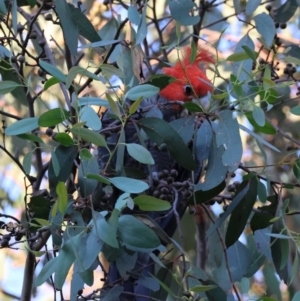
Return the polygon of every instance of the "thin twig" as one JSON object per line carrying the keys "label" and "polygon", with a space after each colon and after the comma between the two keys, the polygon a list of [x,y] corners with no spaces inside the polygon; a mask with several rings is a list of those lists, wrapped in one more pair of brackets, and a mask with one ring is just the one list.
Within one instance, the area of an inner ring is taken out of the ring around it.
{"label": "thin twig", "polygon": [[0,109],[0,114],[17,120],[22,120],[22,118],[18,116],[5,112],[1,110]]}
{"label": "thin twig", "polygon": [[[179,199],[177,190],[172,186],[172,189],[174,193],[173,210],[176,221],[178,232],[181,247],[184,251],[184,247],[183,232],[181,226],[180,217],[177,211],[177,207]],[[185,258],[185,255],[183,254],[182,253],[183,269],[182,273],[184,277],[185,275],[185,274],[187,270]],[[188,280],[185,276],[186,282],[186,288],[188,291],[189,283],[188,285]]]}

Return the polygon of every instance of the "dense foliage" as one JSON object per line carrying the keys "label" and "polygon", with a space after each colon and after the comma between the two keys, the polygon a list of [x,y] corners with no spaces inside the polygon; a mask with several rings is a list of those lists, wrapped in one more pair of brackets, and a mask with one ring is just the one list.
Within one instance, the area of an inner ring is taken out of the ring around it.
{"label": "dense foliage", "polygon": [[[0,0],[0,52],[2,139],[0,145],[0,194],[0,238],[1,252],[17,249],[15,256],[25,250],[26,256],[22,292],[13,292],[24,301],[31,300],[34,293],[43,294],[39,286],[51,285],[54,294],[49,300],[238,300],[300,300],[299,273],[299,188],[300,172],[299,145],[299,76],[300,56],[298,26],[298,1],[226,1],[212,0],[126,1]],[[155,103],[156,95],[175,79],[158,71],[181,58],[181,48],[187,45],[191,47],[190,61],[194,61],[198,49],[206,48],[216,59],[216,64],[209,64],[208,77],[212,80],[213,92],[195,102]],[[21,208],[22,214],[13,211],[7,207]],[[8,298],[13,295],[3,289],[3,295]],[[22,192],[16,196],[19,186]]]}

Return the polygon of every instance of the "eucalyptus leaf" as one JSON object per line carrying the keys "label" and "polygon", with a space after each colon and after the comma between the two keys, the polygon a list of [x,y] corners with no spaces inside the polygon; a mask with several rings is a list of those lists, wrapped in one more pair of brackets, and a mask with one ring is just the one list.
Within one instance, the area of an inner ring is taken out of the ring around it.
{"label": "eucalyptus leaf", "polygon": [[42,139],[38,136],[33,134],[27,133],[29,134],[21,134],[17,135],[17,137],[28,141],[39,143],[44,143]]}
{"label": "eucalyptus leaf", "polygon": [[107,144],[104,137],[100,134],[96,132],[86,128],[74,128],[74,126],[71,130],[72,133],[79,136],[81,138],[85,141],[92,143],[98,146],[106,147],[107,149]]}
{"label": "eucalyptus leaf", "polygon": [[148,253],[150,249],[155,249],[160,246],[160,241],[156,234],[149,228],[144,224],[133,216],[131,215],[123,215],[119,217],[118,230],[118,236],[121,242],[124,243],[127,248],[135,251],[136,250]]}
{"label": "eucalyptus leaf", "polygon": [[23,166],[25,173],[29,175],[31,170],[32,158],[32,152],[29,152],[24,156],[23,161]]}
{"label": "eucalyptus leaf", "polygon": [[238,239],[244,230],[246,224],[257,198],[258,181],[257,177],[253,177],[248,180],[249,184],[249,188],[247,193],[239,203],[234,209],[231,214],[226,233],[225,240],[226,246],[229,247],[233,245]]}
{"label": "eucalyptus leaf", "polygon": [[135,204],[136,205],[141,209],[139,210],[150,211],[165,211],[170,209],[171,207],[170,203],[169,202],[158,199],[152,196],[146,195],[139,195],[133,199]]}
{"label": "eucalyptus leaf", "polygon": [[136,43],[134,44],[138,45],[142,43],[146,37],[148,32],[148,30],[146,20],[146,7],[144,7],[143,10],[142,15],[140,21],[138,25],[136,36]]}
{"label": "eucalyptus leaf", "polygon": [[39,286],[46,282],[55,271],[57,267],[58,263],[58,258],[56,257],[57,258],[53,258],[46,263],[36,278],[35,283],[36,286]]}
{"label": "eucalyptus leaf", "polygon": [[155,163],[151,154],[146,148],[141,145],[134,143],[129,143],[125,145],[130,156],[134,158],[136,160],[144,164],[149,164],[153,165]]}
{"label": "eucalyptus leaf", "polygon": [[73,66],[69,71],[66,80],[66,86],[68,90],[70,86],[71,86],[73,81],[77,75],[82,76],[80,77],[85,76],[94,80],[99,81],[102,79],[97,75],[93,73],[82,67],[78,66]]}
{"label": "eucalyptus leaf", "polygon": [[224,148],[222,145],[218,147],[216,143],[216,139],[212,139],[212,142],[211,142],[209,154],[207,168],[204,181],[199,183],[195,186],[195,190],[198,191],[202,190],[203,191],[211,190],[222,183],[226,177],[228,171],[228,167],[223,165],[222,159],[224,152]]}
{"label": "eucalyptus leaf", "polygon": [[298,6],[299,8],[299,2],[298,4],[297,0],[286,0],[284,4],[279,7],[275,16],[275,22],[281,23],[285,23],[291,19],[297,10]]}
{"label": "eucalyptus leaf", "polygon": [[77,25],[74,21],[72,15],[72,11],[73,11],[71,7],[67,2],[66,0],[59,0],[61,1],[56,1],[55,6],[56,12],[59,17],[60,22],[63,32],[66,43],[72,55],[76,55],[77,53],[78,41],[78,29]]}
{"label": "eucalyptus leaf", "polygon": [[15,82],[7,80],[3,81],[1,81],[0,84],[0,94],[4,95],[5,94],[9,93],[15,89],[16,88],[21,86],[21,85]]}
{"label": "eucalyptus leaf", "polygon": [[264,112],[260,107],[256,106],[254,106],[253,111],[253,115],[252,115],[255,121],[258,125],[258,126],[263,127],[265,124],[265,116]]}
{"label": "eucalyptus leaf", "polygon": [[80,110],[80,114],[79,114],[81,122],[85,122],[85,125],[91,129],[95,131],[99,131],[102,127],[102,123],[100,117],[99,119],[99,115],[95,112],[94,108],[93,110],[90,106],[85,106]]}
{"label": "eucalyptus leaf", "polygon": [[84,97],[78,98],[78,105],[81,106],[90,105],[108,107],[109,105],[109,104],[107,100],[96,97],[92,97],[86,96],[88,97]]}
{"label": "eucalyptus leaf", "polygon": [[149,117],[143,119],[138,122],[143,129],[149,137],[152,140],[159,145],[165,143],[172,157],[180,164],[187,169],[192,170],[195,168],[195,163],[193,159],[192,155],[189,149],[177,132],[165,121],[155,117]]}
{"label": "eucalyptus leaf", "polygon": [[128,9],[128,18],[133,24],[138,25],[139,25],[141,19],[141,15],[140,14],[136,8],[137,7],[131,6]]}
{"label": "eucalyptus leaf", "polygon": [[54,85],[61,82],[60,80],[55,77],[52,77],[47,80],[46,81],[44,85],[44,89],[43,87],[44,91],[45,91]]}
{"label": "eucalyptus leaf", "polygon": [[64,133],[58,133],[54,135],[53,140],[57,141],[58,142],[62,145],[67,147],[72,146],[74,145],[74,141],[73,140],[68,134]]}
{"label": "eucalyptus leaf", "polygon": [[296,106],[292,108],[290,112],[295,115],[300,116],[300,106]]}
{"label": "eucalyptus leaf", "polygon": [[199,15],[192,16],[190,15],[190,11],[197,5],[190,0],[172,0],[169,2],[169,6],[171,14],[171,15],[174,19],[175,20],[181,24],[187,26],[194,25],[198,23],[200,19]]}
{"label": "eucalyptus leaf", "polygon": [[72,20],[76,25],[78,29],[80,35],[81,35],[85,38],[91,42],[97,42],[101,40],[101,39],[91,22],[80,8],[75,8],[72,4],[68,3],[68,5]]}
{"label": "eucalyptus leaf", "polygon": [[174,130],[180,135],[183,140],[185,144],[188,144],[191,140],[194,134],[195,120],[194,116],[189,116],[177,119],[176,119],[170,122],[169,125],[171,125]]}
{"label": "eucalyptus leaf", "polygon": [[251,0],[246,3],[246,7],[245,12],[247,16],[252,15],[261,3],[261,0]]}
{"label": "eucalyptus leaf", "polygon": [[139,85],[132,88],[126,93],[125,97],[126,99],[135,100],[139,99],[141,97],[145,98],[150,97],[155,95],[159,92],[159,88],[156,87],[149,84],[142,84],[144,85]]}
{"label": "eucalyptus leaf", "polygon": [[219,113],[219,122],[218,126],[215,131],[216,135],[217,147],[223,145],[225,150],[222,156],[222,161],[224,166],[227,166],[229,171],[234,172],[238,167],[241,161],[243,151],[241,138],[239,131],[239,125],[235,118],[233,120],[232,112],[225,110]]}
{"label": "eucalyptus leaf", "polygon": [[40,61],[40,66],[48,73],[61,82],[66,82],[66,75],[55,66],[45,61]]}
{"label": "eucalyptus leaf", "polygon": [[106,46],[115,44],[120,42],[123,40],[104,40],[96,42],[89,44],[85,45],[81,45],[79,48],[85,49],[86,48],[92,47],[93,48]]}
{"label": "eucalyptus leaf", "polygon": [[63,109],[59,108],[55,108],[44,113],[39,117],[38,122],[39,126],[44,127],[50,127],[55,126],[61,123],[70,117],[70,113],[67,111]]}
{"label": "eucalyptus leaf", "polygon": [[75,253],[74,251],[80,247],[80,243],[81,241],[80,234],[69,239],[68,241],[64,242],[64,243],[61,249],[57,258],[57,267],[55,273],[54,281],[56,289],[62,289],[63,286],[69,271],[71,267],[75,260]]}
{"label": "eucalyptus leaf", "polygon": [[270,48],[272,44],[276,32],[275,30],[275,26],[274,21],[270,16],[263,12],[263,13],[257,15],[253,18],[255,22],[258,33],[260,33],[265,42],[267,47]]}
{"label": "eucalyptus leaf", "polygon": [[196,141],[196,154],[197,158],[200,162],[205,160],[208,159],[210,152],[211,144],[213,136],[213,131],[212,126],[208,120],[204,120],[197,132]]}
{"label": "eucalyptus leaf", "polygon": [[66,210],[68,202],[68,195],[66,187],[64,183],[62,182],[57,183],[56,192],[58,196],[58,202],[59,206],[58,208],[61,213],[64,214]]}
{"label": "eucalyptus leaf", "polygon": [[254,128],[258,132],[270,135],[274,135],[278,132],[276,130],[271,123],[267,120],[265,120],[264,126],[259,126],[256,122],[253,116],[253,112],[248,112],[244,114],[248,119],[248,120]]}
{"label": "eucalyptus leaf", "polygon": [[255,138],[260,142],[266,146],[267,146],[275,151],[280,153],[280,150],[271,144],[266,141],[261,137],[253,132],[247,128],[240,124],[239,127],[244,131],[248,133]]}
{"label": "eucalyptus leaf", "polygon": [[26,133],[34,130],[39,127],[38,120],[40,118],[36,117],[32,117],[30,118],[25,118],[21,120],[19,120],[8,126],[5,130],[5,134],[8,135],[18,135]]}
{"label": "eucalyptus leaf", "polygon": [[96,223],[97,230],[96,231],[97,237],[98,237],[104,242],[110,246],[114,248],[118,248],[119,246],[118,241],[116,237],[116,229],[109,224],[105,219],[105,218],[100,215],[99,214]]}
{"label": "eucalyptus leaf", "polygon": [[140,180],[133,179],[125,177],[114,177],[109,179],[109,181],[116,187],[121,190],[125,192],[132,193],[139,193],[143,192],[149,188],[149,185],[146,183]]}

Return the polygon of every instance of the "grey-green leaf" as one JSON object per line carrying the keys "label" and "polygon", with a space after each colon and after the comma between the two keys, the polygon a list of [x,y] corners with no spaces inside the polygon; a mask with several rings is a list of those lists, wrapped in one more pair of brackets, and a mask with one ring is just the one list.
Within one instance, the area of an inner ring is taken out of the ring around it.
{"label": "grey-green leaf", "polygon": [[69,8],[73,22],[77,25],[79,31],[80,32],[78,33],[91,42],[96,42],[101,40],[101,39],[91,22],[86,16],[80,9],[73,6],[72,4],[68,3]]}
{"label": "grey-green leaf", "polygon": [[256,26],[257,31],[260,33],[266,44],[269,48],[271,47],[275,34],[276,33],[274,21],[270,16],[265,13],[261,13],[261,14],[255,16],[254,19]]}
{"label": "grey-green leaf", "polygon": [[55,8],[60,20],[60,23],[62,27],[65,40],[68,47],[72,55],[76,55],[77,53],[78,41],[78,29],[77,24],[73,21],[72,14],[72,13],[68,4],[65,0],[55,1]]}
{"label": "grey-green leaf", "polygon": [[131,22],[136,25],[139,25],[141,19],[141,15],[140,14],[137,10],[136,7],[132,6],[131,5],[128,9],[128,18],[130,21]]}
{"label": "grey-green leaf", "polygon": [[177,119],[176,119],[170,122],[169,125],[171,125],[174,130],[180,135],[183,140],[185,144],[188,144],[191,140],[194,133],[195,117],[192,115],[181,118]]}
{"label": "grey-green leaf", "polygon": [[116,236],[116,229],[109,224],[105,219],[103,216],[99,215],[96,224],[97,230],[96,232],[98,237],[103,241],[110,246],[114,248],[118,248],[118,242]]}
{"label": "grey-green leaf", "polygon": [[155,95],[159,92],[159,88],[151,85],[149,84],[142,84],[144,85],[139,85],[132,88],[126,93],[125,98],[127,98],[131,100],[136,100],[140,98],[141,97],[145,98],[150,97]]}
{"label": "grey-green leaf", "polygon": [[265,124],[265,116],[264,112],[260,107],[256,106],[255,105],[253,109],[253,113],[252,115],[256,123],[261,127],[263,127]]}
{"label": "grey-green leaf", "polygon": [[107,149],[107,145],[104,137],[100,134],[89,129],[85,128],[72,128],[71,131],[73,134],[77,135],[86,141],[94,144],[98,146],[106,147]]}
{"label": "grey-green leaf", "polygon": [[139,120],[139,124],[147,134],[149,138],[159,145],[165,143],[172,157],[181,165],[187,169],[191,170],[195,170],[195,162],[189,149],[177,132],[165,121],[161,119],[154,117],[150,117]]}
{"label": "grey-green leaf", "polygon": [[40,66],[48,73],[57,79],[61,82],[65,82],[66,80],[66,75],[55,66],[49,63],[44,61],[40,61]]}
{"label": "grey-green leaf", "polygon": [[222,157],[223,166],[227,166],[229,171],[234,172],[238,167],[241,161],[242,153],[243,152],[241,139],[239,131],[239,125],[236,119],[233,119],[232,112],[227,110],[219,112],[219,122],[218,126],[216,130],[216,136],[217,146],[223,145],[225,149],[224,153]]}
{"label": "grey-green leaf", "polygon": [[24,156],[23,161],[23,166],[25,173],[29,175],[31,170],[32,156],[32,152],[29,152]]}
{"label": "grey-green leaf", "polygon": [[300,106],[299,105],[294,107],[290,110],[291,113],[295,115],[300,116]]}
{"label": "grey-green leaf", "polygon": [[137,29],[136,40],[136,45],[138,45],[142,43],[147,35],[148,31],[146,20],[146,7],[144,7],[141,19]]}
{"label": "grey-green leaf", "polygon": [[194,25],[198,23],[200,19],[199,15],[191,16],[190,11],[197,5],[190,0],[172,0],[169,2],[169,6],[171,14],[171,15],[176,21],[185,26]]}
{"label": "grey-green leaf", "polygon": [[197,158],[200,162],[204,160],[208,159],[210,151],[211,143],[213,135],[212,125],[206,120],[205,120],[201,125],[197,132],[196,139],[196,154]]}
{"label": "grey-green leaf", "polygon": [[153,165],[155,163],[151,154],[146,148],[139,144],[133,143],[128,143],[127,145],[126,143],[127,150],[130,156],[134,158],[136,160],[144,164],[149,164]]}
{"label": "grey-green leaf", "polygon": [[6,80],[5,81],[1,81],[0,84],[0,94],[4,95],[5,94],[9,93],[15,89],[16,88],[21,86],[21,85],[15,82]]}
{"label": "grey-green leaf", "polygon": [[231,214],[226,233],[225,241],[227,248],[228,248],[236,242],[244,230],[246,224],[249,216],[251,214],[257,195],[258,180],[257,177],[253,177],[248,180],[250,185],[247,193],[241,201],[236,207]]}
{"label": "grey-green leaf", "polygon": [[205,191],[209,190],[219,185],[226,177],[228,169],[228,167],[223,165],[222,159],[224,152],[225,151],[223,146],[222,145],[218,147],[216,144],[216,139],[212,139],[212,143],[211,143],[209,155],[208,159],[208,163],[205,177],[205,181],[200,183],[196,185],[195,189],[196,191],[200,190]]}
{"label": "grey-green leaf", "polygon": [[95,131],[99,131],[102,127],[102,124],[101,119],[100,119],[98,114],[89,106],[84,106],[80,111],[80,120],[85,123],[86,126]]}
{"label": "grey-green leaf", "polygon": [[267,146],[277,152],[280,152],[280,150],[273,145],[264,140],[262,137],[256,134],[247,128],[240,124],[239,127],[241,129],[246,132],[252,136],[260,142],[266,146]]}
{"label": "grey-green leaf", "polygon": [[148,253],[150,249],[154,249],[160,246],[160,241],[156,234],[148,227],[143,223],[133,216],[131,215],[123,215],[119,218],[118,231],[117,229],[118,236],[121,242],[125,244],[127,248],[136,251],[146,252]]}
{"label": "grey-green leaf", "polygon": [[57,265],[58,261],[58,257],[54,258],[53,258],[44,265],[44,266],[37,277],[35,283],[36,286],[39,286],[43,284],[46,280],[50,278],[51,275],[55,272]]}
{"label": "grey-green leaf", "polygon": [[77,75],[81,76],[85,76],[94,80],[99,81],[102,79],[97,75],[89,71],[85,68],[78,66],[73,66],[69,71],[66,80],[66,87],[69,88]]}
{"label": "grey-green leaf", "polygon": [[38,122],[38,117],[33,117],[29,118],[25,118],[21,120],[19,120],[15,122],[6,128],[5,133],[7,135],[17,135],[26,133],[31,131],[39,127]]}
{"label": "grey-green leaf", "polygon": [[146,183],[140,180],[133,179],[125,177],[114,177],[109,179],[109,181],[116,187],[121,190],[125,192],[132,193],[139,193],[143,192],[149,188],[149,185]]}
{"label": "grey-green leaf", "polygon": [[252,1],[247,1],[246,6],[245,12],[247,16],[248,16],[252,15],[260,4],[261,2],[261,0],[250,0]]}
{"label": "grey-green leaf", "polygon": [[275,18],[275,22],[281,23],[285,23],[291,19],[297,10],[297,9],[299,6],[299,4],[297,0],[286,0],[285,3],[278,8]]}
{"label": "grey-green leaf", "polygon": [[74,248],[76,251],[80,245],[80,235],[78,235],[71,238],[66,242],[64,244],[60,251],[58,256],[57,259],[57,267],[55,273],[55,286],[58,290],[62,288],[65,281],[70,268],[73,263],[74,263],[75,257]]}
{"label": "grey-green leaf", "polygon": [[78,98],[78,104],[79,106],[90,105],[101,106],[108,107],[109,105],[108,101],[97,97],[80,97],[82,98]]}

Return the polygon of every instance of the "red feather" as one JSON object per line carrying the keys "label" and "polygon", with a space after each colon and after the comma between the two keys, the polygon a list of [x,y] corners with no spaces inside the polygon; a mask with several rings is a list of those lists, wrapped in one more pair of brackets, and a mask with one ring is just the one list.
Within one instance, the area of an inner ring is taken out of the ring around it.
{"label": "red feather", "polygon": [[[212,54],[207,50],[198,48],[198,50],[194,62],[190,61],[192,51],[190,47],[185,47],[183,57],[180,61],[177,61],[173,67],[166,67],[162,69],[163,73],[170,76],[174,77],[176,80],[160,91],[160,95],[165,98],[171,101],[182,101],[186,102],[199,97],[205,96],[209,92],[213,91],[213,87],[211,82],[206,75],[207,63],[215,63],[215,60]],[[186,88],[188,86],[192,86],[192,89]]]}

